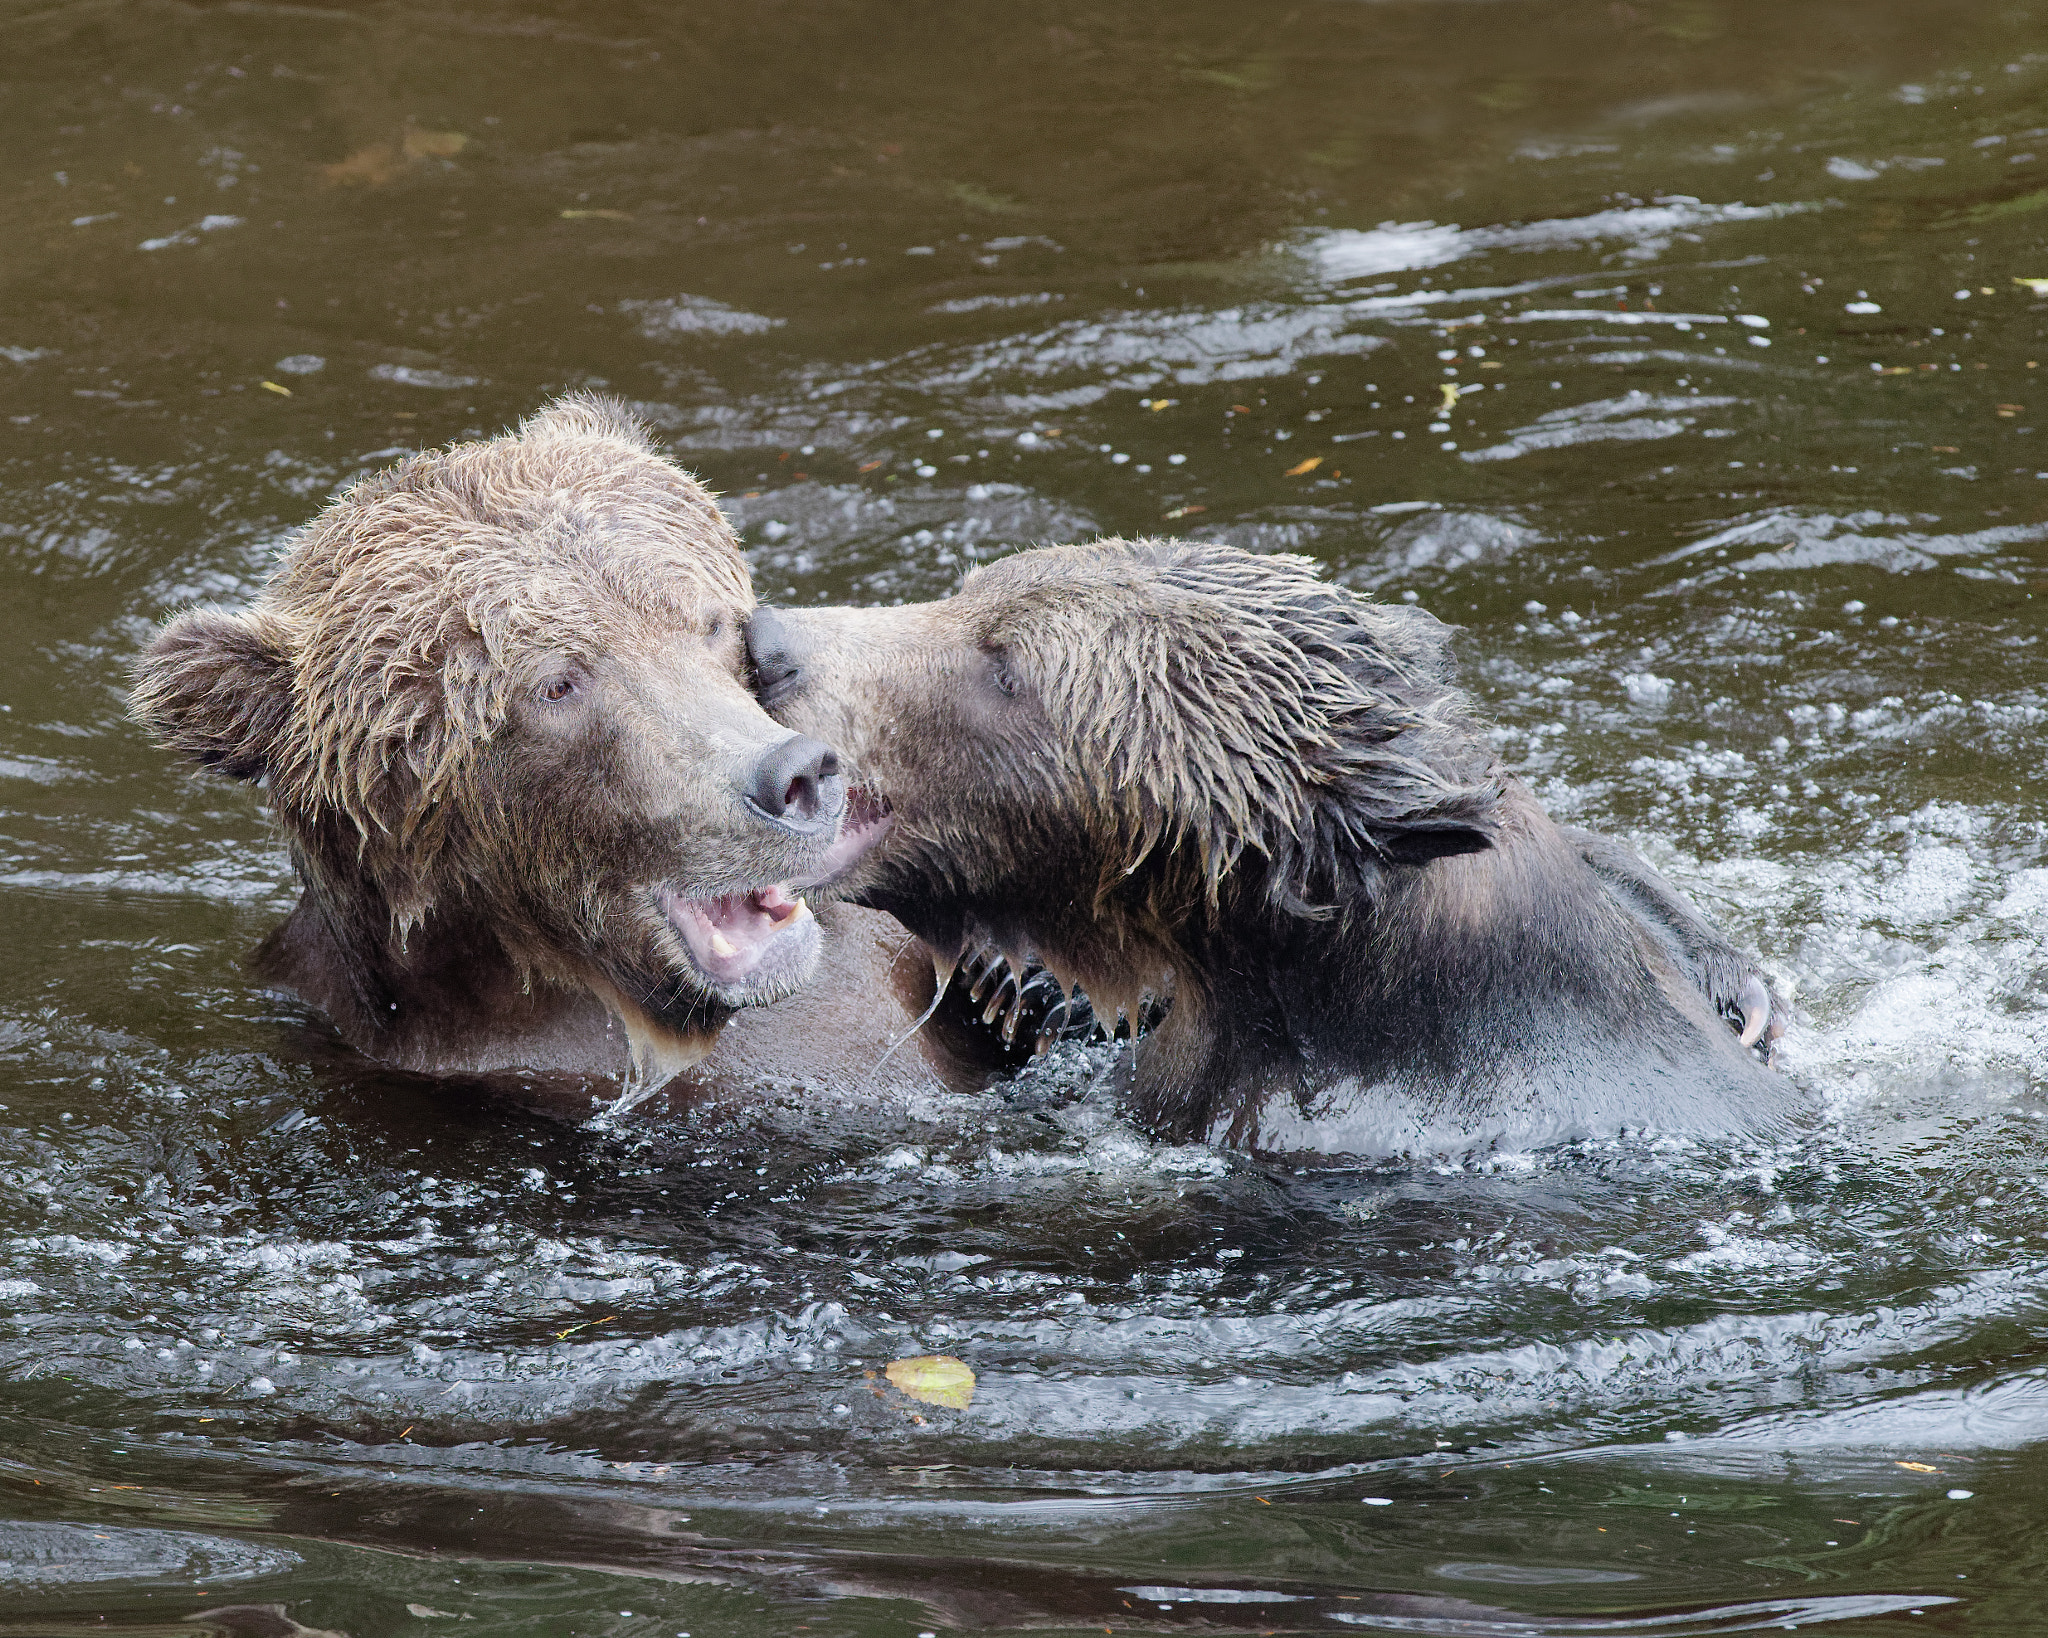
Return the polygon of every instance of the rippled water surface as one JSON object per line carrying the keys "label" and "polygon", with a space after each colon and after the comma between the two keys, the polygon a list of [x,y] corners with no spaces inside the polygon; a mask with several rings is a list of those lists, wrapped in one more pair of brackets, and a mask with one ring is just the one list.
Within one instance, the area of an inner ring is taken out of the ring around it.
{"label": "rippled water surface", "polygon": [[[280,1604],[303,1627],[350,1634],[911,1635],[948,1630],[1706,1634],[1839,1622],[1845,1632],[2040,1632],[2048,1474],[2048,825],[2039,784],[2048,568],[2048,8],[1881,0],[1306,0],[1302,5],[338,5],[11,1],[0,9],[0,624],[11,656],[0,707],[0,1633],[186,1633],[195,1611]],[[798,1108],[599,1132],[363,1064],[237,964],[291,901],[287,860],[246,792],[185,777],[123,720],[124,666],[168,607],[252,592],[282,540],[340,484],[410,447],[498,429],[561,388],[600,384],[628,398],[727,499],[766,597],[793,602],[939,595],[968,563],[1033,540],[1159,530],[1315,555],[1348,583],[1451,618],[1506,754],[1560,815],[1627,835],[1764,959],[1798,1011],[1782,1055],[1826,1117],[1783,1149],[1654,1144],[1308,1175],[1144,1140],[1090,1095],[1088,1050],[1066,1049],[999,1096],[910,1109]],[[881,1367],[926,1351],[961,1356],[980,1379],[965,1410],[907,1400]]]}

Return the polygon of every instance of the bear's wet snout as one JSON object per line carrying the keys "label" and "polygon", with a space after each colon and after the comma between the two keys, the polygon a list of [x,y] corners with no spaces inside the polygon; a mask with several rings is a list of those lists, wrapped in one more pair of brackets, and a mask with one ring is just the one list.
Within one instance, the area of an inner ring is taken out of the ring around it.
{"label": "bear's wet snout", "polygon": [[803,735],[793,735],[770,750],[756,766],[750,784],[748,803],[759,815],[781,825],[807,830],[835,825],[844,810],[845,794],[837,753],[829,746]]}
{"label": "bear's wet snout", "polygon": [[801,675],[802,643],[797,626],[769,607],[757,607],[748,620],[747,646],[756,692],[764,706],[770,708],[797,686]]}

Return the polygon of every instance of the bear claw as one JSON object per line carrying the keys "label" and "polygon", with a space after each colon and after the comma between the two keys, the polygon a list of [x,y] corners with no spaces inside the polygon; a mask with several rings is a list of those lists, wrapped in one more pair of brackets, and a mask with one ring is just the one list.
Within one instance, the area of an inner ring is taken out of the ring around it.
{"label": "bear claw", "polygon": [[1736,1005],[1744,1023],[1739,1037],[1743,1046],[1752,1047],[1763,1037],[1772,1020],[1772,1004],[1768,988],[1759,976],[1751,975],[1741,987],[1736,998]]}

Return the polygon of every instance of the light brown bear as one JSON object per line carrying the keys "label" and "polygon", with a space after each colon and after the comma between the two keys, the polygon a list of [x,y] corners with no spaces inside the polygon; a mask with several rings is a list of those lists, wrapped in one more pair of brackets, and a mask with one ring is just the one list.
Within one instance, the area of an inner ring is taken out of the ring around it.
{"label": "light brown bear", "polygon": [[855,778],[848,853],[865,846],[836,889],[895,915],[946,958],[991,945],[1084,988],[1100,1016],[1137,1018],[1150,997],[1169,1010],[1133,1053],[1135,1111],[1157,1130],[1283,1152],[1362,1156],[1543,1144],[1634,1129],[1727,1134],[1771,1130],[1798,1109],[1795,1091],[1748,1050],[1772,1021],[1762,976],[1625,847],[1558,827],[1503,765],[1454,680],[1444,627],[1420,610],[1381,607],[1319,579],[1311,562],[1191,543],[1107,541],[1026,552],[976,570],[951,600],[902,608],[755,612],[749,639],[764,704],[786,724],[835,743]]}
{"label": "light brown bear", "polygon": [[828,937],[791,883],[828,869],[845,799],[833,752],[769,719],[745,681],[744,625],[754,601],[737,540],[706,490],[666,458],[619,406],[583,396],[556,403],[508,435],[420,454],[350,487],[302,530],[261,594],[245,609],[194,608],[172,619],[137,664],[132,710],[166,744],[217,772],[260,784],[289,841],[304,894],[254,958],[259,975],[316,1005],[354,1048],[390,1064],[429,1073],[558,1070],[660,1083],[704,1056],[734,1015],[812,988],[803,1001],[751,1015],[716,1061],[730,1079],[872,1065],[921,1012],[933,989],[929,960],[889,918],[850,908],[827,912]]}

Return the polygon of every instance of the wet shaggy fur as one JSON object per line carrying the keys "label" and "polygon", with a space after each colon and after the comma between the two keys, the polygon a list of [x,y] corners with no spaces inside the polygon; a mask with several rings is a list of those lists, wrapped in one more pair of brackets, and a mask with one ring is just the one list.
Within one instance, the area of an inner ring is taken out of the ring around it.
{"label": "wet shaggy fur", "polygon": [[1561,1139],[1633,1128],[1735,1133],[1774,1126],[1795,1106],[1789,1088],[1745,1052],[1719,1013],[1754,971],[1625,848],[1563,833],[1500,763],[1455,678],[1445,628],[1421,610],[1379,606],[1319,579],[1311,562],[1189,543],[1109,541],[1023,553],[977,570],[947,602],[896,609],[758,612],[752,646],[765,701],[781,721],[836,743],[890,828],[840,885],[860,902],[887,909],[948,956],[989,943],[1084,987],[1100,1012],[1136,1015],[1146,995],[1171,997],[1166,1020],[1136,1051],[1135,1108],[1157,1129],[1277,1150],[1370,1155]]}
{"label": "wet shaggy fur", "polygon": [[[137,671],[131,711],[167,745],[228,776],[264,780],[276,809],[336,826],[388,898],[401,929],[418,920],[437,897],[451,821],[460,813],[489,824],[477,810],[473,751],[501,728],[525,658],[538,650],[595,656],[637,624],[695,624],[708,604],[751,605],[750,581],[714,502],[691,478],[654,454],[640,428],[598,400],[571,400],[528,422],[516,436],[413,457],[354,485],[300,537],[255,606],[241,613],[195,610],[170,623]],[[607,537],[604,560],[576,565],[578,539],[596,531]]]}
{"label": "wet shaggy fur", "polygon": [[697,1055],[730,1011],[693,977],[652,892],[720,895],[800,874],[830,839],[797,840],[747,813],[743,794],[748,760],[788,739],[745,689],[741,630],[753,598],[736,539],[706,490],[664,457],[624,411],[598,398],[570,398],[531,418],[513,434],[417,455],[351,486],[300,532],[262,593],[245,609],[195,608],[172,619],[137,665],[131,708],[163,743],[218,773],[260,783],[287,836],[306,892],[296,912],[259,954],[259,970],[323,1008],[353,1045],[409,1067],[484,1069],[507,1063],[613,1072],[624,1067],[626,1039],[675,1063]]}
{"label": "wet shaggy fur", "polygon": [[[1200,896],[1214,906],[1225,882],[1253,855],[1264,893],[1276,911],[1325,918],[1380,864],[1475,850],[1492,838],[1500,787],[1461,693],[1451,685],[1444,627],[1418,610],[1379,608],[1315,578],[1307,560],[1143,545],[1113,551],[1026,553],[1003,566],[1002,620],[982,641],[1025,648],[1038,708],[1066,730],[1060,796],[1079,790],[1093,833],[1099,898],[1156,859],[1150,885],[1168,903]],[[1042,742],[1011,773],[1028,778],[1047,767]]]}

